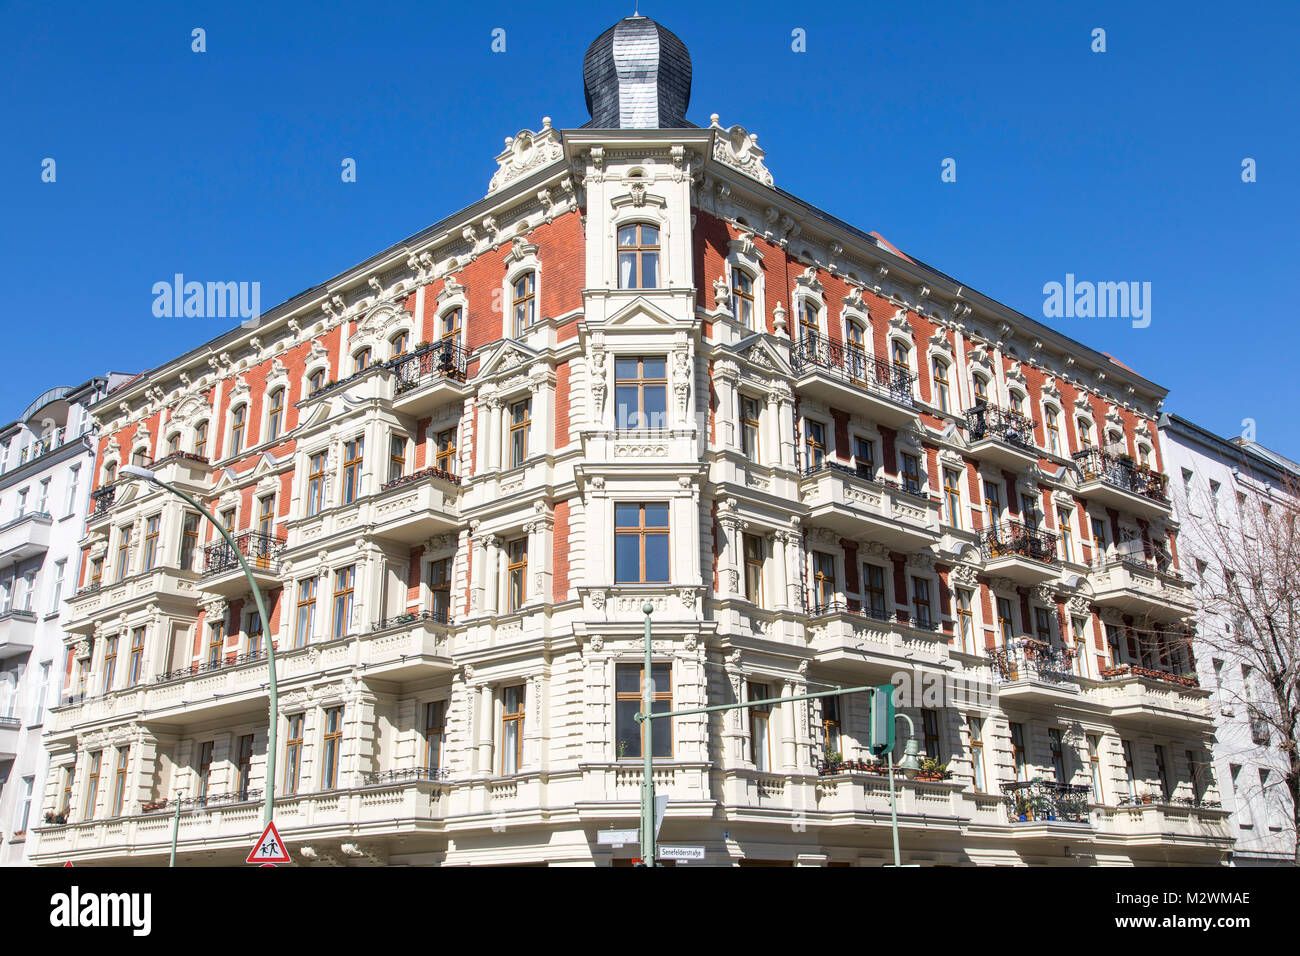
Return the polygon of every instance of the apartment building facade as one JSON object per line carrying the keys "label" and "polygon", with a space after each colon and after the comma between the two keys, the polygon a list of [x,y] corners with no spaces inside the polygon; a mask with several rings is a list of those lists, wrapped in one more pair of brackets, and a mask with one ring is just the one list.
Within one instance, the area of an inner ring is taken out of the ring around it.
{"label": "apartment building facade", "polygon": [[1163,413],[1158,423],[1172,481],[1175,515],[1188,542],[1184,561],[1197,588],[1209,588],[1209,597],[1200,601],[1195,646],[1199,683],[1212,693],[1210,703],[1217,728],[1213,756],[1224,807],[1232,812],[1228,830],[1235,840],[1233,862],[1239,866],[1293,865],[1296,839],[1291,798],[1283,780],[1288,764],[1276,728],[1260,715],[1269,711],[1272,698],[1249,655],[1235,653],[1229,636],[1249,623],[1231,616],[1214,597],[1222,594],[1221,579],[1207,569],[1217,563],[1215,553],[1226,544],[1247,547],[1247,540],[1267,531],[1267,508],[1293,509],[1300,482],[1300,466],[1249,440],[1223,438],[1174,414]]}
{"label": "apartment building facade", "polygon": [[91,420],[86,410],[126,375],[96,377],[76,387],[55,387],[38,396],[20,416],[0,430],[0,764],[0,865],[24,864],[29,846],[28,833],[40,818],[48,757],[40,738],[60,693],[65,644],[61,626],[63,600],[75,590],[83,526],[95,462]]}
{"label": "apartment building facade", "polygon": [[[55,712],[45,805],[67,813],[68,824],[39,828],[38,863],[155,863],[167,852],[177,799],[182,862],[237,863],[258,834],[266,763],[266,641],[276,640],[279,687],[276,823],[301,863],[624,864],[636,851],[600,843],[599,830],[635,826],[642,769],[637,709],[647,678],[663,711],[901,680],[963,688],[903,702],[932,764],[899,787],[903,854],[915,863],[1219,863],[1230,845],[1208,757],[1214,723],[1177,636],[1190,612],[1155,427],[1164,389],[775,187],[762,149],[743,127],[689,124],[690,59],[679,39],[651,20],[633,16],[596,39],[583,66],[592,121],[584,128],[523,130],[506,141],[484,199],[262,317],[146,374],[93,409],[101,435],[79,587],[66,612],[68,696]],[[890,855],[888,783],[867,748],[864,703],[852,695],[668,720],[655,732],[655,787],[670,798],[661,839],[706,847],[706,863],[876,864]],[[235,534],[268,598],[270,621],[261,622],[234,557],[180,500],[118,474],[131,461],[202,497]],[[643,673],[643,605],[653,605],[653,667]],[[1137,642],[1131,632],[1139,619],[1170,641]],[[648,55],[655,70],[623,68]]]}

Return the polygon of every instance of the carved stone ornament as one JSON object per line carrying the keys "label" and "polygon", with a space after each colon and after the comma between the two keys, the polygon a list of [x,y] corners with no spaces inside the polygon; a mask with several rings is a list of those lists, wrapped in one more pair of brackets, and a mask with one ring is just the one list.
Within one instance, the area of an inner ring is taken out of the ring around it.
{"label": "carved stone ornament", "polygon": [[757,146],[757,137],[738,125],[725,129],[720,126],[718,114],[712,114],[711,119],[711,129],[716,129],[713,153],[715,159],[751,177],[768,186],[773,186],[773,177],[764,165],[765,151]]}
{"label": "carved stone ornament", "polygon": [[550,117],[544,117],[542,129],[535,133],[530,130],[522,130],[514,136],[506,138],[504,151],[496,157],[499,169],[489,182],[488,193],[493,193],[508,183],[525,175],[540,167],[562,158],[562,147],[559,132],[552,127]]}

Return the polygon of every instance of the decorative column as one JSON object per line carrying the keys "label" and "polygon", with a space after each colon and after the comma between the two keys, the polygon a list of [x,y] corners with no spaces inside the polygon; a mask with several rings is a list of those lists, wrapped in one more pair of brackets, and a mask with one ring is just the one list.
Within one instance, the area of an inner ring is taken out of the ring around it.
{"label": "decorative column", "polygon": [[486,401],[486,409],[487,422],[481,426],[480,430],[486,446],[485,471],[492,472],[499,472],[501,463],[501,412],[503,405],[502,399],[492,395]]}
{"label": "decorative column", "polygon": [[779,392],[780,396],[779,409],[779,432],[780,464],[790,468],[795,468],[797,463],[796,448],[797,437],[795,431],[794,401],[789,386],[781,383]]}
{"label": "decorative column", "polygon": [[484,599],[484,612],[491,615],[496,614],[499,606],[499,591],[501,554],[500,547],[500,539],[494,535],[489,535],[484,540],[484,575],[483,579]]}
{"label": "decorative column", "polygon": [[554,375],[543,361],[529,367],[529,387],[531,395],[530,433],[528,437],[528,447],[531,454],[549,454],[553,449],[553,433]]}
{"label": "decorative column", "polygon": [[[525,525],[528,538],[527,545],[529,558],[528,569],[529,579],[526,583],[526,603],[551,603],[553,540],[553,516],[540,514],[535,520]],[[540,513],[545,507],[541,502],[535,502],[535,510]]]}
{"label": "decorative column", "polygon": [[484,685],[480,685],[473,689],[477,692],[477,716],[475,722],[475,735],[478,757],[476,771],[479,776],[490,776],[494,773],[493,760],[493,716],[494,703],[491,687]]}
{"label": "decorative column", "polygon": [[731,450],[738,450],[740,446],[739,427],[738,370],[734,362],[719,359],[714,365],[714,386],[718,399],[718,407],[715,421],[716,445]]}
{"label": "decorative column", "polygon": [[719,590],[724,595],[736,595],[741,593],[740,582],[740,565],[743,559],[743,549],[741,545],[741,522],[736,516],[734,510],[736,504],[734,499],[727,499],[723,503],[724,510],[720,510],[718,517],[720,536],[718,562]]}
{"label": "decorative column", "polygon": [[[796,707],[798,703],[788,699],[781,704],[781,735],[782,769],[787,772],[793,772],[796,768]],[[785,680],[782,684],[781,697],[789,698],[794,695],[793,682]]]}
{"label": "decorative column", "polygon": [[786,553],[786,532],[778,531],[772,533],[770,537],[772,552],[771,566],[774,572],[774,590],[775,604],[777,608],[785,608],[789,607],[790,590],[788,586],[788,573],[789,565]]}
{"label": "decorative column", "polygon": [[772,389],[767,396],[766,432],[760,444],[760,464],[777,465],[783,461],[781,434],[782,436],[783,418],[780,392]]}

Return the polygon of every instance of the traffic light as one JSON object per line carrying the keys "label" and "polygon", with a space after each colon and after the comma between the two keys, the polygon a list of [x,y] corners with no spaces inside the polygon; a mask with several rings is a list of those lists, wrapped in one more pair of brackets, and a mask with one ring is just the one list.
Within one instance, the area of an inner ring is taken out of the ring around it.
{"label": "traffic light", "polygon": [[895,718],[894,687],[890,684],[875,686],[870,698],[870,749],[874,755],[879,756],[891,752],[895,745]]}

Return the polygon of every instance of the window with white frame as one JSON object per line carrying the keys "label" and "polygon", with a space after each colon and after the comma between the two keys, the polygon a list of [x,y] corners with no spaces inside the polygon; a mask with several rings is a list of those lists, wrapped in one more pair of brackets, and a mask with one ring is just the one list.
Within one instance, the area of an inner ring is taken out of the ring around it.
{"label": "window with white frame", "polygon": [[619,227],[617,233],[619,289],[656,289],[659,285],[660,229],[651,223],[630,223]]}

